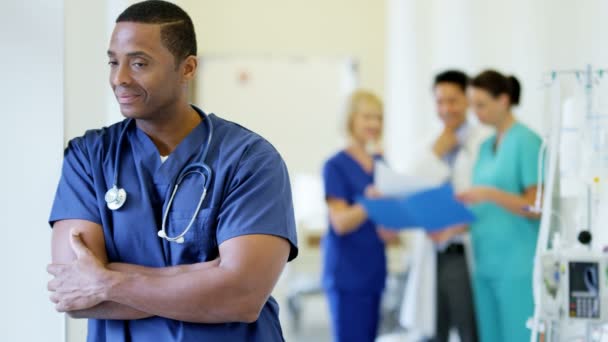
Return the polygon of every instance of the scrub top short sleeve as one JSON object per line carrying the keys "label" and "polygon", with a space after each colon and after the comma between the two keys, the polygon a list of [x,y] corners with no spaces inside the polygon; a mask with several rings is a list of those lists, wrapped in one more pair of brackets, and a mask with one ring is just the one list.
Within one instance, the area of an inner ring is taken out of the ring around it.
{"label": "scrub top short sleeve", "polygon": [[538,159],[540,151],[541,140],[538,136],[531,134],[522,134],[522,143],[519,145],[522,147],[519,152],[520,174],[522,185],[524,190],[532,186],[536,186],[539,182],[538,177]]}
{"label": "scrub top short sleeve", "polygon": [[297,253],[295,246],[295,222],[293,214],[293,204],[289,178],[286,166],[277,151],[268,143],[261,142],[254,145],[239,163],[236,173],[232,179],[221,205],[218,216],[217,239],[218,245],[231,238],[242,235],[253,234],[263,234],[279,236],[287,239],[292,245],[289,260],[293,259]]}
{"label": "scrub top short sleeve", "polygon": [[323,170],[323,174],[325,197],[327,198],[334,197],[332,198],[342,199],[346,201],[350,198],[349,194],[348,186],[345,181],[345,177],[340,171],[338,167],[333,162],[329,162],[325,164]]}
{"label": "scrub top short sleeve", "polygon": [[49,221],[51,225],[60,220],[67,219],[81,219],[101,224],[101,217],[97,203],[94,184],[87,155],[86,147],[82,146],[82,139],[74,139],[68,145],[64,153],[64,159],[61,176],[57,189]]}

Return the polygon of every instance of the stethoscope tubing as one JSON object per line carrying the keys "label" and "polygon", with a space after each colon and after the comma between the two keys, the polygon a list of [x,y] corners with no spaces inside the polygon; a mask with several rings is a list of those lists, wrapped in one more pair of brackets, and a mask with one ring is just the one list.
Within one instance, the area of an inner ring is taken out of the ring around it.
{"label": "stethoscope tubing", "polygon": [[[174,183],[172,192],[163,214],[161,229],[158,233],[159,237],[163,238],[171,242],[184,243],[184,237],[193,225],[207,195],[212,175],[212,170],[205,162],[212,141],[213,133],[213,124],[211,118],[203,113],[202,116],[208,128],[208,132],[206,144],[202,148],[202,162],[191,164],[183,168]],[[203,191],[196,208],[186,228],[178,235],[173,237],[167,236],[166,223],[171,206],[181,183],[187,175],[200,174],[203,178]],[[121,131],[118,141],[118,145],[115,153],[113,183],[112,187],[107,192],[105,197],[107,205],[110,210],[117,210],[121,208],[126,200],[127,195],[126,191],[118,186],[120,164],[120,149],[123,143],[124,137],[133,119],[129,119]]]}

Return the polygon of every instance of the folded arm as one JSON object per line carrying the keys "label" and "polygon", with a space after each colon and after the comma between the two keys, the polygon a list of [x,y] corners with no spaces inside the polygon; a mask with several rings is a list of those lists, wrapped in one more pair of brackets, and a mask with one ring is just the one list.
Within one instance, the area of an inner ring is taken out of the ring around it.
{"label": "folded arm", "polygon": [[138,273],[127,274],[120,272],[113,275],[112,285],[107,288],[105,294],[109,300],[125,304],[146,312],[161,316],[183,321],[203,323],[252,322],[256,321],[287,261],[290,247],[288,242],[284,238],[268,235],[246,235],[230,239],[220,245],[220,260],[218,264],[205,269],[188,272],[180,272],[170,277]]}
{"label": "folded arm", "polygon": [[[249,235],[237,237],[226,241],[220,245],[220,258],[211,262],[162,268],[156,268],[127,264],[104,264],[105,248],[100,252],[103,240],[102,228],[97,225],[101,239],[94,233],[95,229],[76,229],[71,233],[74,223],[66,225],[62,244],[53,245],[53,262],[48,271],[56,277],[48,284],[58,311],[65,311],[76,317],[112,319],[137,319],[152,316],[160,316],[184,321],[204,323],[247,322],[255,321],[268,298],[287,260],[290,247],[286,239],[268,235]],[[73,254],[71,258],[65,258],[66,249]],[[64,224],[57,222],[55,228]],[[88,222],[88,227],[95,224]]]}

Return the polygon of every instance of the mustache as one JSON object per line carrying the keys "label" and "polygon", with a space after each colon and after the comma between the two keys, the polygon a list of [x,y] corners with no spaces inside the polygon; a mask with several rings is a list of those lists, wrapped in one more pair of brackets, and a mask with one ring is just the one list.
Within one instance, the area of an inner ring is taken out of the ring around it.
{"label": "mustache", "polygon": [[133,87],[131,87],[118,86],[114,88],[114,94],[117,96],[133,96],[142,95],[143,91],[139,88]]}

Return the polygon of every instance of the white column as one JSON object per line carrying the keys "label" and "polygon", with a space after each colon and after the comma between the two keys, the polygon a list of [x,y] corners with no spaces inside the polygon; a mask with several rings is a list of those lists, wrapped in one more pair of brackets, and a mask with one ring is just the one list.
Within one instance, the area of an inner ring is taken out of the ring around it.
{"label": "white column", "polygon": [[65,142],[75,137],[83,135],[86,130],[103,126],[105,122],[106,102],[104,96],[108,88],[107,73],[108,69],[106,53],[107,48],[104,21],[98,14],[105,12],[104,1],[65,0],[65,43],[64,47],[65,55],[65,129]]}
{"label": "white column", "polygon": [[3,68],[0,86],[0,144],[2,151],[0,174],[0,216],[2,220],[2,246],[0,250],[2,269],[0,316],[0,341],[62,341],[64,333],[62,315],[55,312],[53,304],[49,300],[46,284],[50,278],[45,269],[50,260],[50,243],[51,231],[47,222],[59,174],[63,151],[63,111],[64,107],[63,74],[64,63],[63,48],[63,1],[27,0],[2,0],[0,12],[0,40],[2,44],[0,62]]}
{"label": "white column", "polygon": [[431,96],[428,77],[428,58],[430,54],[430,42],[426,41],[423,35],[428,24],[427,20],[428,4],[422,1],[400,0],[388,0],[387,5],[386,73],[385,99],[385,133],[386,155],[390,163],[397,169],[403,169],[410,163],[418,147],[414,143],[420,141],[421,133],[427,130],[428,118],[433,115],[428,112],[433,109],[428,106]]}
{"label": "white column", "polygon": [[469,73],[474,71],[474,54],[472,42],[475,34],[471,17],[472,13],[472,0],[459,0],[455,1],[431,0],[432,8],[429,17],[431,24],[430,32],[421,34],[429,40],[430,40],[433,54],[431,59],[433,73],[441,72],[446,69],[458,69]]}

